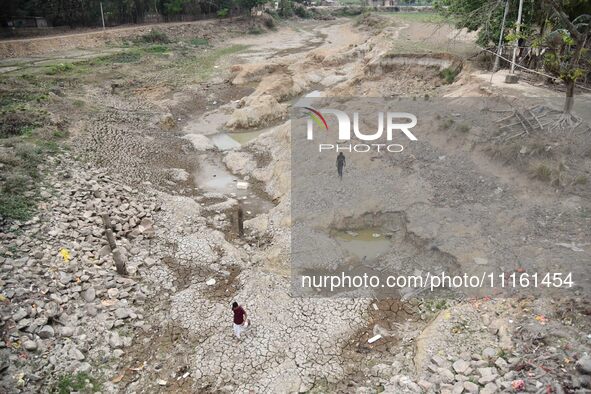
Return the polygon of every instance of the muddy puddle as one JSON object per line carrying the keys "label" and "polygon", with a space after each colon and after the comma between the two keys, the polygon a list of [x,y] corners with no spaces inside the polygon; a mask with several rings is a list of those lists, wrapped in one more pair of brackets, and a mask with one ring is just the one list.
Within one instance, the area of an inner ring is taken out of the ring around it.
{"label": "muddy puddle", "polygon": [[392,246],[391,240],[384,234],[383,230],[376,228],[363,228],[365,229],[345,230],[332,231],[331,237],[336,240],[343,250],[349,254],[356,257],[360,262],[373,261],[383,254],[387,253]]}
{"label": "muddy puddle", "polygon": [[232,149],[239,148],[244,145],[258,137],[261,134],[268,130],[264,129],[263,130],[259,130],[247,132],[234,133],[226,132],[215,134],[209,137],[211,141],[218,149],[223,151]]}
{"label": "muddy puddle", "polygon": [[[230,172],[222,161],[221,157],[217,155],[201,155],[199,158],[199,168],[194,177],[195,182],[198,187],[204,191],[210,193],[218,193],[238,200],[244,211],[246,220],[260,214],[268,212],[275,205],[252,187],[254,185],[246,179],[234,175]],[[247,189],[242,189],[238,188],[238,182],[244,182],[248,183]]]}

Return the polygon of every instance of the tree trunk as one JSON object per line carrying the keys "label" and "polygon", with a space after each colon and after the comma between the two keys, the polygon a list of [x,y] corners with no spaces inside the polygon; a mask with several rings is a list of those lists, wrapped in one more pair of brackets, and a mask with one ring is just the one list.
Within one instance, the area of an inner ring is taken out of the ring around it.
{"label": "tree trunk", "polygon": [[564,113],[566,114],[570,114],[574,103],[574,99],[575,81],[570,79],[567,81],[565,81],[566,85],[566,98],[564,108]]}

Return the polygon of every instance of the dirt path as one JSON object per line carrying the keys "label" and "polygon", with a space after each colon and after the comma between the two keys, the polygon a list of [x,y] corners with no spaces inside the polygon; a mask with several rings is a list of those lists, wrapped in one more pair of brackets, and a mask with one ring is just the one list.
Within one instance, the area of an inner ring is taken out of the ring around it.
{"label": "dirt path", "polygon": [[222,20],[206,20],[190,22],[182,22],[151,24],[111,28],[104,30],[100,29],[77,33],[21,39],[0,40],[0,60],[15,58],[24,58],[34,56],[42,56],[71,50],[104,47],[106,42],[119,42],[126,39],[143,35],[148,33],[153,29],[161,31],[173,38],[177,38],[181,36],[204,37],[214,40],[226,38],[228,31],[241,31],[236,27],[247,24],[239,18],[231,18]]}

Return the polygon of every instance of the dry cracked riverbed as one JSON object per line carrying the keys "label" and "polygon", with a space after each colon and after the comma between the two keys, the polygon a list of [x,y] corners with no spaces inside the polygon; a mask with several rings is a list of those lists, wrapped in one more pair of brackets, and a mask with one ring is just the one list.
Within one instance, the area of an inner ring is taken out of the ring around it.
{"label": "dry cracked riverbed", "polygon": [[[310,209],[324,228],[316,241],[343,247],[351,265],[378,249],[373,259],[416,267],[449,263],[463,270],[482,263],[514,273],[527,268],[528,260],[546,260],[553,269],[572,268],[580,284],[564,297],[527,296],[431,298],[421,294],[401,300],[366,297],[300,298],[292,294],[290,274],[291,201],[290,106],[304,96],[455,97],[466,95],[504,97],[508,91],[475,78],[464,56],[474,52],[469,35],[458,35],[448,26],[435,26],[416,17],[371,15],[363,18],[292,22],[262,35],[240,36],[225,28],[225,37],[196,56],[179,40],[162,55],[151,55],[145,64],[121,62],[82,77],[58,79],[58,89],[50,99],[53,126],[61,119],[69,131],[71,148],[38,165],[47,175],[42,185],[38,214],[28,221],[8,223],[1,233],[2,390],[9,392],[57,391],[116,392],[469,392],[584,392],[591,388],[591,325],[588,288],[591,253],[589,184],[578,181],[590,171],[588,131],[576,132],[569,143],[557,144],[552,134],[519,140],[519,159],[501,161],[513,147],[500,146],[479,128],[465,130],[444,118],[424,131],[420,143],[397,157],[366,157],[367,163],[349,163],[344,181],[318,184],[319,196],[339,196],[331,201],[319,198]],[[99,214],[109,213],[117,241],[127,261],[128,276],[117,275]],[[247,311],[253,324],[240,343],[232,337],[230,303],[236,299]],[[557,174],[549,161],[549,174],[522,170],[549,150],[565,164]],[[358,206],[356,197],[394,194],[390,205]],[[234,213],[239,205],[244,213],[244,237],[235,232]],[[447,85],[439,74],[450,67],[460,73],[454,83]],[[311,174],[330,177],[331,165],[305,169]],[[366,171],[373,165],[387,168],[385,179]],[[379,333],[383,338],[369,345],[368,339]],[[86,103],[73,105],[70,98]]]}

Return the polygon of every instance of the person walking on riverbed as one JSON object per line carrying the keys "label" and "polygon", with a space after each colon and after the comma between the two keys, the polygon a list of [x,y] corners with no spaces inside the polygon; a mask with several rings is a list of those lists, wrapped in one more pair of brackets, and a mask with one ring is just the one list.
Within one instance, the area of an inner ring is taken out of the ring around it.
{"label": "person walking on riverbed", "polygon": [[234,314],[233,321],[233,329],[234,333],[238,340],[240,340],[242,334],[246,329],[248,325],[247,315],[245,311],[237,302],[233,302],[232,309]]}
{"label": "person walking on riverbed", "polygon": [[339,177],[342,181],[343,171],[344,166],[345,168],[346,162],[345,157],[343,153],[341,151],[337,157],[337,161],[336,162],[338,174]]}

